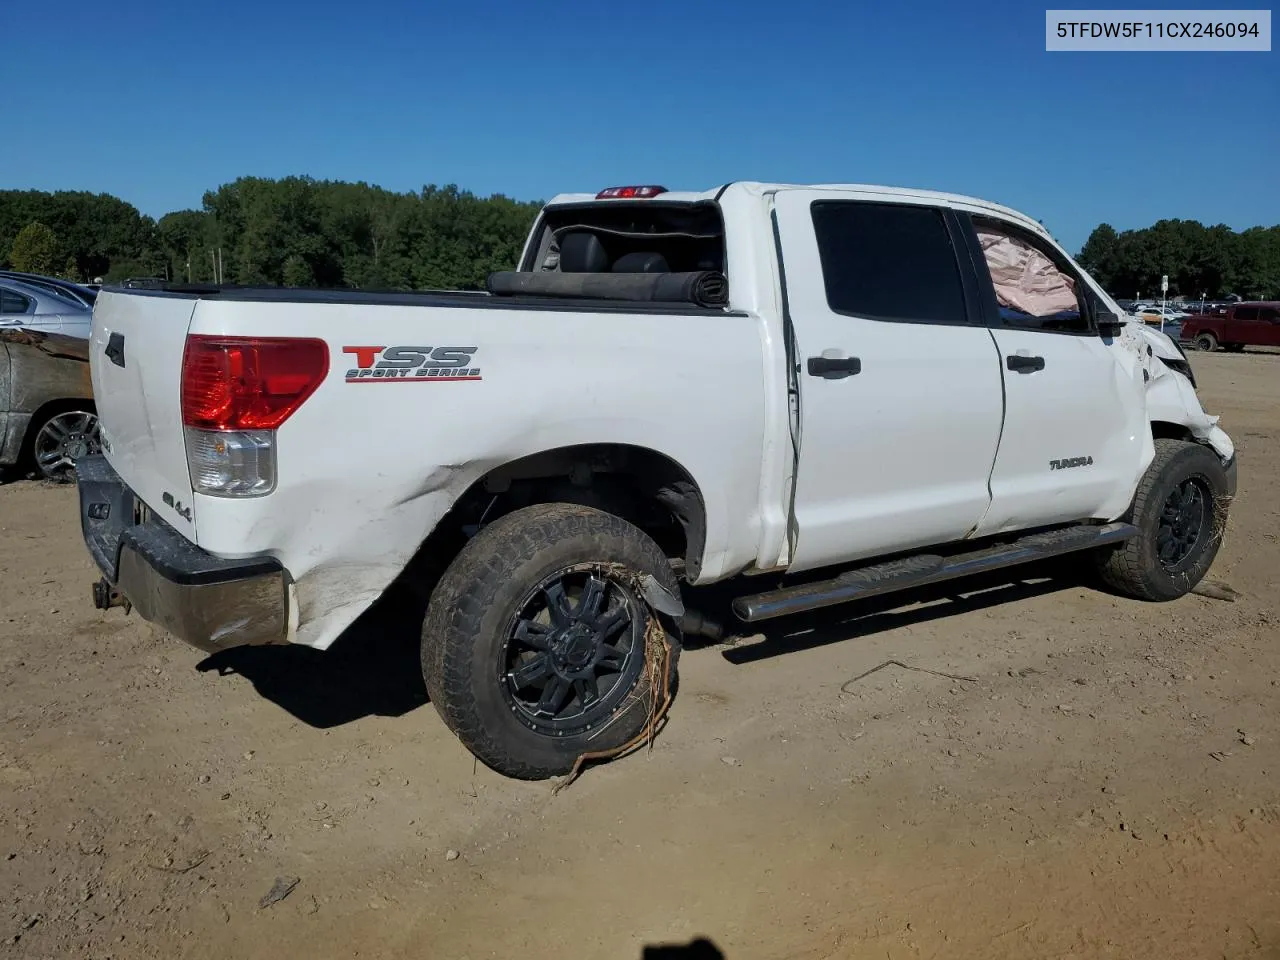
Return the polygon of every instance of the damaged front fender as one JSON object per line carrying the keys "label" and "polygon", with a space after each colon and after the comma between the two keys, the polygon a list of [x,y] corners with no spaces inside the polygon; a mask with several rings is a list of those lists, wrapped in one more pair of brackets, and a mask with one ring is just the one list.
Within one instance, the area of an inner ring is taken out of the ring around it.
{"label": "damaged front fender", "polygon": [[1152,424],[1165,423],[1185,428],[1195,439],[1212,447],[1225,464],[1233,461],[1235,454],[1234,442],[1219,425],[1219,417],[1207,414],[1201,404],[1192,380],[1178,368],[1185,364],[1189,368],[1189,361],[1169,336],[1145,324],[1131,324],[1135,329],[1126,342],[1139,353],[1147,384],[1147,406],[1148,418]]}

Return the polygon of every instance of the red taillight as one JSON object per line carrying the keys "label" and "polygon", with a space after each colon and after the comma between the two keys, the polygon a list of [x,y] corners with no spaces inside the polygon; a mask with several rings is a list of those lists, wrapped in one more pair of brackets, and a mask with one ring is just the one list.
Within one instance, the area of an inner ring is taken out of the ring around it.
{"label": "red taillight", "polygon": [[601,191],[596,195],[597,199],[633,198],[651,198],[667,192],[666,187],[653,185],[644,186],[623,186],[607,188]]}
{"label": "red taillight", "polygon": [[278,428],[318,387],[329,370],[328,350],[324,341],[316,339],[230,337],[191,335],[187,336],[182,369],[181,404],[184,425],[208,430],[268,430]]}

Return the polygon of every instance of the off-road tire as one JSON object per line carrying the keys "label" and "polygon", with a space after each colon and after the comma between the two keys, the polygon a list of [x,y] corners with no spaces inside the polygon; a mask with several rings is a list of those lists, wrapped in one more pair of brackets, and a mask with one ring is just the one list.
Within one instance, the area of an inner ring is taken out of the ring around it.
{"label": "off-road tire", "polygon": [[1197,349],[1206,352],[1214,352],[1219,346],[1218,341],[1215,335],[1209,332],[1203,332],[1196,337],[1193,342]]}
{"label": "off-road tire", "polygon": [[[652,574],[666,590],[679,597],[679,586],[668,559],[650,537],[630,523],[602,510],[571,504],[553,502],[517,510],[484,527],[460,552],[434,588],[423,624],[420,661],[429,697],[444,721],[467,748],[490,768],[515,779],[540,779],[568,773],[581,753],[614,749],[633,739],[645,728],[650,704],[649,675],[642,672],[624,701],[604,724],[582,734],[555,738],[534,732],[517,718],[514,707],[505,699],[503,658],[509,630],[529,592],[557,571],[580,564],[618,564],[637,575]],[[673,689],[680,647],[678,627],[660,616],[669,646],[667,685]],[[645,617],[659,615],[643,606]]]}
{"label": "off-road tire", "polygon": [[[1124,519],[1138,528],[1138,534],[1118,546],[1099,552],[1096,556],[1099,574],[1109,587],[1121,594],[1146,601],[1170,601],[1187,594],[1207,573],[1219,550],[1228,515],[1228,483],[1226,472],[1215,452],[1204,444],[1172,439],[1156,439],[1154,458],[1138,485],[1131,509]],[[1169,498],[1180,484],[1193,479],[1203,485],[1208,513],[1207,527],[1186,557],[1171,569],[1165,567],[1158,558],[1157,545],[1162,513]]]}

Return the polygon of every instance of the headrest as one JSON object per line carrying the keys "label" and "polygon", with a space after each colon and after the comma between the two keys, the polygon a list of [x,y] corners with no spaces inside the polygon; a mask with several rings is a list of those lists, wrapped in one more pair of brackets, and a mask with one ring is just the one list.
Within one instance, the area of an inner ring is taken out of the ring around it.
{"label": "headrest", "polygon": [[608,267],[608,255],[598,236],[593,233],[585,231],[576,231],[563,234],[559,240],[559,249],[560,253],[559,266],[561,272],[572,273],[586,273],[603,272]]}
{"label": "headrest", "polygon": [[635,252],[623,255],[612,265],[612,271],[616,273],[669,273],[670,269],[667,262],[663,256],[656,253]]}

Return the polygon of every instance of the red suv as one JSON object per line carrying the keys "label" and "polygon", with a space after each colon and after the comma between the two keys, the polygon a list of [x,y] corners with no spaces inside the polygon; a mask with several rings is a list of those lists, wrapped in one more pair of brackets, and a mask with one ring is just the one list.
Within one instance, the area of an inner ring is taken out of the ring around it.
{"label": "red suv", "polygon": [[1190,315],[1183,320],[1180,339],[1193,342],[1198,349],[1208,351],[1216,350],[1220,346],[1228,350],[1241,350],[1245,345],[1268,346],[1280,346],[1280,301],[1237,303],[1211,315]]}

